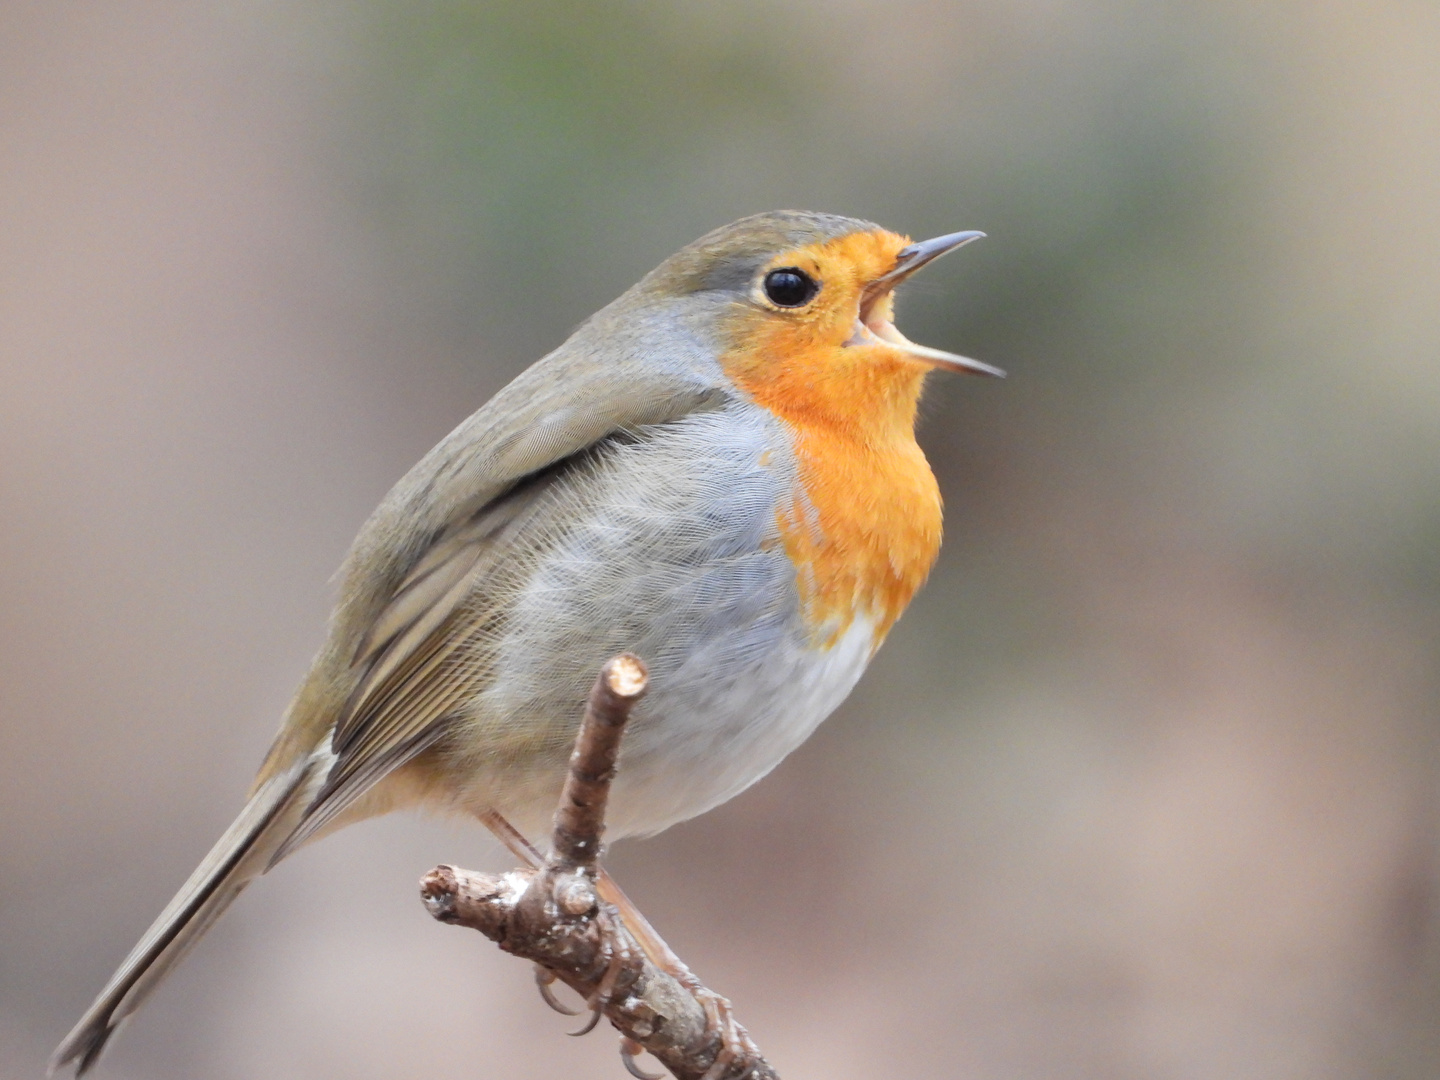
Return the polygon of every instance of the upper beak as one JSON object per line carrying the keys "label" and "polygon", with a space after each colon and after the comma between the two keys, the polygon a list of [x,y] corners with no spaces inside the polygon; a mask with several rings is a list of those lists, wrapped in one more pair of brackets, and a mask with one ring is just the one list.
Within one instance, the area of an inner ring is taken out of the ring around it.
{"label": "upper beak", "polygon": [[868,337],[881,339],[890,346],[935,366],[955,371],[1004,378],[1004,370],[972,359],[914,343],[905,338],[889,319],[882,317],[877,310],[877,302],[919,269],[938,258],[986,235],[977,231],[962,231],[911,244],[898,252],[895,267],[866,286],[861,297],[859,317],[855,333],[847,344],[863,341]]}

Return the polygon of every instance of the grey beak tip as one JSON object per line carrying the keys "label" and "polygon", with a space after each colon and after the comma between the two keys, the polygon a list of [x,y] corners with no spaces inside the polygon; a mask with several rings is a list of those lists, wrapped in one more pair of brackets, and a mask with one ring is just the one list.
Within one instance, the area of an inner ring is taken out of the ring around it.
{"label": "grey beak tip", "polygon": [[986,234],[976,230],[967,230],[940,236],[910,244],[897,253],[897,266],[891,273],[898,277],[905,277],[937,258],[976,240],[984,238]]}

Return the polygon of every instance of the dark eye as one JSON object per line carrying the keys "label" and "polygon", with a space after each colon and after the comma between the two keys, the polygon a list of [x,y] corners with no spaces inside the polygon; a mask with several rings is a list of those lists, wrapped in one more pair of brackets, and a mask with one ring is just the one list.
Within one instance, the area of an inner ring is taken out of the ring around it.
{"label": "dark eye", "polygon": [[777,305],[784,307],[798,307],[807,303],[819,292],[820,285],[809,275],[795,266],[771,270],[764,279],[764,291],[767,298]]}

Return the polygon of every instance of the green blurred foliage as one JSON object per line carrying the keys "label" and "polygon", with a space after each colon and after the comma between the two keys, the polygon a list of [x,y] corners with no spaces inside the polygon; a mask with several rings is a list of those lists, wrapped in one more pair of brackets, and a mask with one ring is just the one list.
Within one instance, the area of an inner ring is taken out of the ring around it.
{"label": "green blurred foliage", "polygon": [[1192,48],[1190,20],[1118,7],[1102,12],[1106,22],[1159,22],[1161,50],[1129,51],[1092,26],[1079,51],[1033,48],[1066,27],[1029,26],[1022,12],[950,11],[975,38],[963,54],[904,57],[907,45],[925,42],[938,9],[893,8],[892,38],[868,52],[833,24],[863,16],[809,5],[542,2],[522,5],[432,1],[372,6],[355,135],[356,160],[366,163],[365,201],[386,244],[457,334],[479,341],[493,337],[538,351],[685,240],[741,214],[784,205],[852,213],[918,235],[964,227],[985,227],[995,238],[978,258],[967,252],[963,290],[925,282],[915,303],[921,331],[967,342],[1024,372],[1046,363],[1046,382],[1104,395],[1118,379],[1175,370],[1134,341],[1114,341],[1112,298],[1120,293],[1127,323],[1142,305],[1158,320],[1205,304],[1176,281],[1175,262],[1193,260],[1227,178],[1214,147],[1245,135],[1246,113],[1217,71],[1215,51]]}

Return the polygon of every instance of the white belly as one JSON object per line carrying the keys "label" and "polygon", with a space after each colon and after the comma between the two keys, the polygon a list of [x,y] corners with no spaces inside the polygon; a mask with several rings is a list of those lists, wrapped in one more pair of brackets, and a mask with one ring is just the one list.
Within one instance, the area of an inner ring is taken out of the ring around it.
{"label": "white belly", "polygon": [[[526,555],[498,565],[487,579],[486,598],[499,597],[499,619],[489,607],[479,611],[489,629],[475,638],[469,662],[486,673],[482,689],[466,707],[465,739],[450,760],[453,774],[463,777],[456,808],[498,810],[530,836],[547,835],[584,700],[601,663],[619,651],[635,651],[651,669],[651,687],[625,735],[607,823],[608,837],[654,833],[724,802],[764,775],[805,739],[851,690],[874,652],[874,624],[861,616],[826,649],[811,647],[803,622],[796,572],[779,538],[775,509],[795,491],[794,463],[774,449],[773,421],[737,404],[732,409],[698,415],[617,446],[555,488],[514,546]],[[655,477],[666,477],[663,497],[637,498],[636,491],[653,491]]]}
{"label": "white belly", "polygon": [[710,809],[731,798],[767,774],[803,742],[848,695],[865,670],[873,651],[874,633],[870,621],[859,616],[829,649],[819,650],[792,642],[781,643],[752,677],[729,688],[722,698],[711,698],[702,709],[668,708],[665,722],[639,734],[630,754],[624,746],[606,830],[609,837],[652,834]]}

